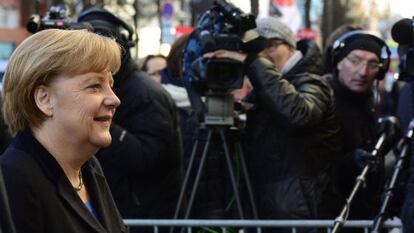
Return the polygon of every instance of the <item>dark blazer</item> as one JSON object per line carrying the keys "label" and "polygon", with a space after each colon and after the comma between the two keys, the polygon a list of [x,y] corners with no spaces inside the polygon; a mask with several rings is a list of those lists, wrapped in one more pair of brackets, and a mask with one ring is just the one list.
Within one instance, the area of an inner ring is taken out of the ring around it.
{"label": "dark blazer", "polygon": [[0,166],[0,232],[3,233],[16,233],[16,231],[11,216],[9,204],[3,177],[2,172]]}
{"label": "dark blazer", "polygon": [[35,139],[29,131],[25,130],[17,135],[0,159],[7,191],[9,197],[11,213],[18,233],[90,233],[94,232],[101,233],[115,233],[128,232],[117,210],[99,164],[94,157],[82,166],[82,174],[94,208],[99,215],[97,219],[91,214],[79,197],[53,156]]}

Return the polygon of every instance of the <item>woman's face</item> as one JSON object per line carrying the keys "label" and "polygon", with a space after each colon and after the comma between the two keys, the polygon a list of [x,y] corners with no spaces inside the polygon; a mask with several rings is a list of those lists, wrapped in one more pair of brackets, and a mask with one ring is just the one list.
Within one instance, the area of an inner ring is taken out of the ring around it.
{"label": "woman's face", "polygon": [[120,106],[120,101],[111,89],[113,81],[112,76],[110,72],[105,71],[100,73],[93,72],[74,76],[58,76],[49,86],[50,99],[52,108],[52,117],[48,118],[59,134],[63,134],[71,145],[88,146],[96,147],[98,148],[108,146],[111,142],[111,137],[109,130],[116,107]]}

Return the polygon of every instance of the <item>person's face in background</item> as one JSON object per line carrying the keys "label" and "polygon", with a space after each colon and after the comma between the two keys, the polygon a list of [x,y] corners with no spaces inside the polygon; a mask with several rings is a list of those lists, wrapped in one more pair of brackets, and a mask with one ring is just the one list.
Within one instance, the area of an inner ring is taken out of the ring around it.
{"label": "person's face in background", "polygon": [[50,100],[52,112],[52,116],[45,121],[52,121],[52,125],[65,139],[69,146],[75,146],[80,149],[85,148],[99,148],[107,146],[111,143],[111,136],[109,130],[116,107],[120,106],[120,101],[111,89],[113,81],[111,73],[107,71],[98,73],[92,72],[84,74],[71,76],[61,75],[57,77],[47,88],[50,95]]}
{"label": "person's face in background", "polygon": [[165,58],[159,57],[154,57],[147,61],[146,68],[147,66],[147,72],[151,78],[152,78],[159,83],[161,83],[161,71],[166,67],[167,63]]}
{"label": "person's face in background", "polygon": [[289,45],[280,40],[272,39],[272,40],[268,42],[268,46],[262,51],[258,55],[268,59],[269,60],[275,65],[277,70],[281,71],[283,67],[291,56],[293,52]]}
{"label": "person's face in background", "polygon": [[350,90],[357,93],[362,93],[366,92],[370,90],[377,75],[381,66],[379,59],[376,54],[368,51],[362,50],[353,50],[343,59],[337,64],[339,82]]}

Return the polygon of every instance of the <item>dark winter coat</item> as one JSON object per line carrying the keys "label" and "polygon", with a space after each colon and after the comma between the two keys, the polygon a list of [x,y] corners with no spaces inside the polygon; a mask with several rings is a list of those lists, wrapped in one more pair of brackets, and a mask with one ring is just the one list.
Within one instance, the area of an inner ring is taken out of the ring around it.
{"label": "dark winter coat", "polygon": [[16,233],[15,227],[12,218],[10,210],[9,202],[5,185],[3,175],[1,169],[1,165],[0,168],[0,224],[0,232],[15,233]]}
{"label": "dark winter coat", "polygon": [[97,156],[101,163],[116,203],[121,213],[124,218],[172,218],[178,198],[182,181],[182,150],[177,109],[169,94],[164,90],[160,84],[154,81],[144,73],[139,71],[135,62],[131,59],[121,66],[121,71],[114,78],[114,92],[121,99],[121,104],[116,111],[111,129],[113,140],[111,146],[100,151]]}
{"label": "dark winter coat", "polygon": [[[349,196],[355,184],[357,176],[361,174],[364,165],[358,164],[354,157],[353,152],[357,149],[362,149],[368,152],[372,151],[376,138],[376,120],[374,116],[374,105],[372,92],[363,93],[361,94],[352,92],[341,84],[336,76],[327,75],[324,77],[329,80],[334,91],[337,105],[336,115],[341,126],[342,142],[344,146],[344,152],[345,156],[341,162],[336,176],[338,177],[337,186],[342,198],[344,204],[345,199]],[[359,190],[352,202],[350,209],[349,219],[366,219],[373,218],[377,212],[383,185],[384,185],[383,176],[383,171],[381,166],[376,167],[372,166],[370,172],[367,176],[366,188]]]}
{"label": "dark winter coat", "polygon": [[410,172],[408,181],[406,185],[405,195],[405,199],[402,207],[401,214],[401,219],[403,224],[403,228],[404,232],[410,233],[414,232],[414,224],[413,220],[414,216],[414,159],[411,159],[410,164]]}
{"label": "dark winter coat", "polygon": [[[402,221],[404,229],[404,232],[414,232],[414,225],[412,220],[414,215],[414,159],[411,158],[414,153],[414,141],[411,141],[409,150],[405,161],[403,161],[404,166],[400,172],[396,191],[395,189],[393,198],[396,208],[395,212],[398,217],[398,210],[401,210],[400,217]],[[399,92],[397,116],[399,117],[401,124],[402,131],[406,136],[410,124],[414,117],[414,84],[412,80],[409,80],[401,89]]]}
{"label": "dark winter coat", "polygon": [[291,70],[282,77],[270,62],[262,58],[253,58],[248,56],[245,63],[247,74],[253,86],[254,102],[254,107],[247,112],[247,121],[245,146],[246,150],[246,158],[253,184],[255,188],[260,219],[312,219],[320,217],[320,205],[322,201],[324,192],[329,188],[331,169],[336,160],[340,157],[339,128],[334,116],[335,104],[332,90],[328,82],[317,74],[321,74],[321,54],[314,44],[304,44],[303,52],[304,56]]}
{"label": "dark winter coat", "polygon": [[82,166],[83,179],[88,190],[93,206],[97,213],[98,219],[93,216],[79,197],[56,160],[32,135],[28,129],[17,135],[0,159],[9,200],[10,208],[17,233],[98,233],[117,233],[128,232],[115,205],[101,168],[96,158],[92,158]]}

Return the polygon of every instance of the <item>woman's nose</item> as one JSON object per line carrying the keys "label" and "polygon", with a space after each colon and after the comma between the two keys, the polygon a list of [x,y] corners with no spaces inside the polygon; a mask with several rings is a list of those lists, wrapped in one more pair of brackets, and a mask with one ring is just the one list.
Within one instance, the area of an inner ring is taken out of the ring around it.
{"label": "woman's nose", "polygon": [[119,106],[121,102],[120,100],[113,91],[112,88],[109,88],[108,92],[108,96],[105,99],[105,105],[109,106],[113,106],[115,108]]}

